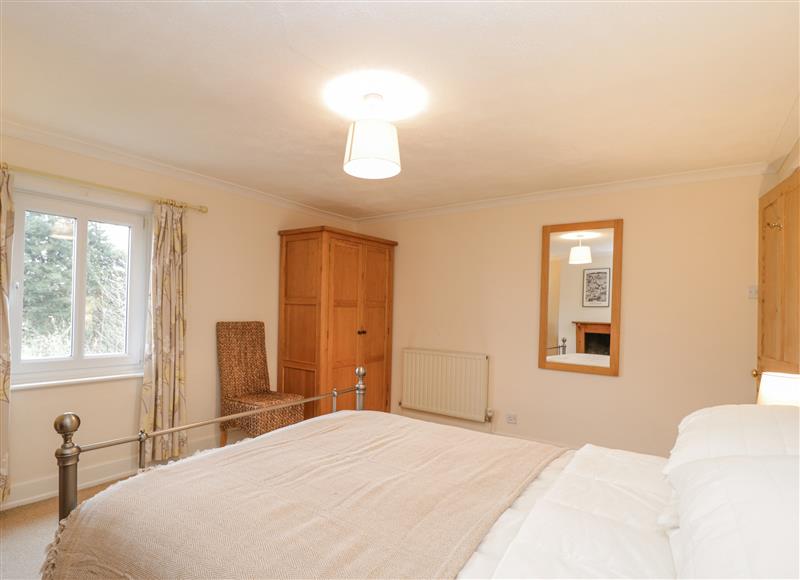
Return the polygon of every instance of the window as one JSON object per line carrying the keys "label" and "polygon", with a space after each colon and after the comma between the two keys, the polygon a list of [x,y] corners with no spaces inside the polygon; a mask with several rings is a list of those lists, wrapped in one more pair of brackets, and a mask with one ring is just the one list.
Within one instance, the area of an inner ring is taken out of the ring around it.
{"label": "window", "polygon": [[15,238],[12,259],[11,333],[13,381],[14,385],[95,377],[141,372],[142,366],[147,285],[146,257],[148,246],[144,216],[138,213],[117,210],[23,193],[16,196]]}

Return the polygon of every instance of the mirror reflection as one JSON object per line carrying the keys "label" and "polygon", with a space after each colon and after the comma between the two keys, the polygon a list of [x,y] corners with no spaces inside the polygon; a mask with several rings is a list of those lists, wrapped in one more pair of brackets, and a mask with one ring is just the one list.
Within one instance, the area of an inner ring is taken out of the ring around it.
{"label": "mirror reflection", "polygon": [[615,251],[622,251],[615,247],[615,232],[617,221],[560,226],[548,226],[543,233],[546,255],[542,280],[546,285],[546,311],[542,313],[543,327],[540,334],[544,344],[544,352],[540,352],[540,366],[547,368],[617,375],[618,355],[614,340],[618,330],[615,326],[614,284],[619,281],[615,273]]}
{"label": "mirror reflection", "polygon": [[548,302],[552,315],[548,317],[548,361],[574,364],[610,367],[611,309],[611,289],[613,257],[613,228],[553,233],[550,239],[550,272],[548,294]]}

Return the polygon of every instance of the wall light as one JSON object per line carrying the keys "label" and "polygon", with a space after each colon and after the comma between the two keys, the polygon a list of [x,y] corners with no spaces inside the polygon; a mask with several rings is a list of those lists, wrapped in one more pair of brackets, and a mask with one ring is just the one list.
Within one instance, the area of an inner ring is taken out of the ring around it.
{"label": "wall light", "polygon": [[763,405],[787,405],[800,406],[800,375],[795,374],[783,373],[764,372],[761,376],[758,394],[758,404]]}

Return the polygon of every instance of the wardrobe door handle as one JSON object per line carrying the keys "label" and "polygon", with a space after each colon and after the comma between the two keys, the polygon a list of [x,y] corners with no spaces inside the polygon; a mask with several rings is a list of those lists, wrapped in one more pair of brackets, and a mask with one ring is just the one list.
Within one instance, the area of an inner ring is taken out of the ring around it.
{"label": "wardrobe door handle", "polygon": [[358,330],[357,333],[359,335],[363,335],[367,334],[367,331],[365,330]]}

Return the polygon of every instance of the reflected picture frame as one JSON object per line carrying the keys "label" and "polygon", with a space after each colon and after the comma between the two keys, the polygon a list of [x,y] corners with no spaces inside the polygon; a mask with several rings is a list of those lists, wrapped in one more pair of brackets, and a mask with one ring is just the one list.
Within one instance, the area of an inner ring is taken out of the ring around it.
{"label": "reflected picture frame", "polygon": [[587,268],[583,270],[582,307],[610,307],[611,279],[611,268],[605,267],[603,268]]}

